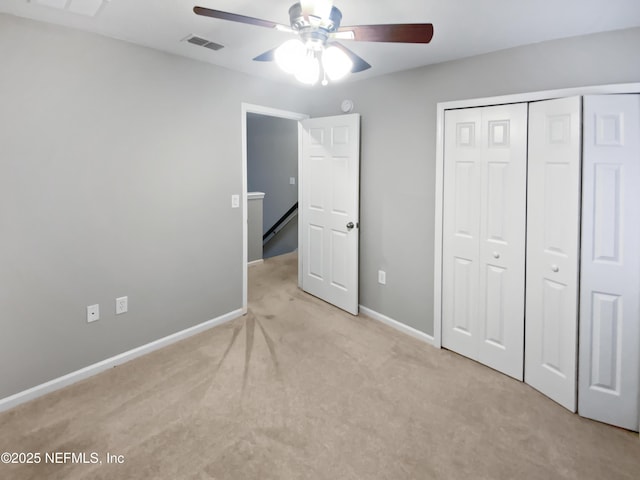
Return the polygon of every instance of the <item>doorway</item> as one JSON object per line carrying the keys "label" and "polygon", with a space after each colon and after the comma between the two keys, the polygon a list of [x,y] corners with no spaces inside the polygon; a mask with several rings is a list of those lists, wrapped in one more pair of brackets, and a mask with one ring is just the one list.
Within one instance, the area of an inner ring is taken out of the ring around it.
{"label": "doorway", "polygon": [[[241,107],[242,137],[242,198],[245,200],[242,202],[243,246],[243,291],[242,296],[243,312],[246,313],[248,309],[248,212],[247,205],[248,183],[248,160],[250,147],[249,146],[249,122],[256,119],[265,119],[272,118],[299,121],[310,117],[306,114],[276,109],[262,106],[243,103]],[[298,126],[297,133],[298,140],[297,143],[297,158],[300,159],[301,139],[301,132]],[[297,191],[299,197],[299,183],[296,178]],[[298,280],[300,277],[300,273],[298,273]],[[300,169],[298,164],[298,172]]]}
{"label": "doorway", "polygon": [[259,233],[253,224],[260,224],[259,204],[254,206],[249,200],[249,230],[249,266],[254,259],[258,261],[292,252],[298,248],[297,212],[298,196],[298,123],[294,120],[251,113],[247,113],[247,169],[248,199],[254,198],[262,202],[262,222]]}

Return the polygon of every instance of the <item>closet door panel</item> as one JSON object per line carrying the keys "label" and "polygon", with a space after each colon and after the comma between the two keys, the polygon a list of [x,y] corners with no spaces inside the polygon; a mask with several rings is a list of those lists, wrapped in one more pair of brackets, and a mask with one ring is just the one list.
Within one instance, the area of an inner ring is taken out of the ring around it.
{"label": "closet door panel", "polygon": [[476,338],[478,334],[477,305],[478,289],[478,270],[479,214],[479,189],[481,169],[481,146],[480,141],[481,121],[481,109],[450,110],[445,113],[445,134],[444,205],[445,213],[443,217],[443,317],[442,333],[444,346],[473,359],[477,358]]}
{"label": "closet door panel", "polygon": [[581,97],[573,97],[532,103],[529,108],[529,148],[528,171],[526,308],[525,381],[571,411],[576,411],[576,371],[579,237],[580,231]]}
{"label": "closet door panel", "polygon": [[527,104],[512,105],[447,111],[445,115],[445,145],[443,243],[443,346],[521,380],[523,376],[525,210],[526,196],[526,138]]}
{"label": "closet door panel", "polygon": [[480,290],[478,313],[481,324],[478,361],[520,380],[523,379],[525,248],[527,134],[527,104],[515,104],[483,108],[482,127],[483,149],[480,194],[481,221],[480,226]]}
{"label": "closet door panel", "polygon": [[640,95],[604,95],[584,97],[584,133],[582,247],[581,274],[579,398],[579,415],[637,431],[639,426],[638,403],[640,371],[640,160]]}

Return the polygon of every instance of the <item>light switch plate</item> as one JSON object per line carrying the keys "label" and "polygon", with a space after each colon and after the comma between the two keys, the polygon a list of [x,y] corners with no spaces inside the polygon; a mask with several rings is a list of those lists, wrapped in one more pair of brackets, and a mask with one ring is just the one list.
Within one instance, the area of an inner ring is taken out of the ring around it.
{"label": "light switch plate", "polygon": [[232,208],[239,208],[240,202],[240,196],[236,194],[233,194],[231,200],[231,204]]}
{"label": "light switch plate", "polygon": [[129,297],[126,296],[122,297],[116,298],[116,315],[122,314],[127,312],[128,310],[128,298]]}
{"label": "light switch plate", "polygon": [[291,185],[295,185],[296,181],[295,177],[290,177],[289,182]]}

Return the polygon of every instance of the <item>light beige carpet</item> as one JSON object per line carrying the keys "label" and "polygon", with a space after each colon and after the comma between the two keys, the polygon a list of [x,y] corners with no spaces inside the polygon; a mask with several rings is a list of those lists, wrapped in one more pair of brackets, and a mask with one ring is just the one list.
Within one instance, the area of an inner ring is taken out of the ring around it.
{"label": "light beige carpet", "polygon": [[[0,415],[0,452],[96,452],[103,464],[41,464],[21,467],[0,464],[0,479],[378,479],[640,479],[640,441],[636,434],[579,418],[525,385],[450,352],[432,348],[365,317],[354,318],[296,289],[296,254],[267,260],[264,265],[250,268],[250,313],[242,318],[136,360]],[[106,464],[106,452],[123,456],[124,464]]]}

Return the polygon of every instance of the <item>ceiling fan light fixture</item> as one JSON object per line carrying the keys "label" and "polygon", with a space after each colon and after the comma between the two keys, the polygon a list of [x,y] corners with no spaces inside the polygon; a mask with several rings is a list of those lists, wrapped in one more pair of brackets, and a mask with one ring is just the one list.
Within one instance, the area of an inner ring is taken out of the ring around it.
{"label": "ceiling fan light fixture", "polygon": [[330,46],[324,50],[322,54],[322,62],[323,68],[327,75],[332,81],[336,81],[346,76],[353,69],[353,62],[346,54],[346,53],[339,48],[334,46]]}
{"label": "ceiling fan light fixture", "polygon": [[309,29],[314,29],[321,28],[327,33],[336,31],[339,28],[342,17],[340,10],[333,6],[333,0],[302,0],[293,4],[289,9],[290,25],[294,31],[303,31]]}
{"label": "ceiling fan light fixture", "polygon": [[303,42],[298,39],[292,39],[285,42],[276,49],[274,53],[275,61],[282,70],[290,74],[295,74],[300,67],[300,65],[307,56],[307,49],[303,43]]}
{"label": "ceiling fan light fixture", "polygon": [[320,21],[327,19],[329,19],[333,6],[333,0],[316,0],[312,2],[311,15]]}
{"label": "ceiling fan light fixture", "polygon": [[[282,70],[295,76],[299,81],[312,85],[320,80],[323,85],[328,84],[328,79],[337,80],[351,73],[357,73],[372,68],[370,64],[346,47],[337,43],[331,44],[336,40],[351,40],[355,41],[418,44],[425,44],[430,42],[433,36],[433,25],[429,23],[354,25],[341,28],[342,12],[333,5],[333,0],[298,0],[289,9],[289,26],[258,18],[197,6],[192,9],[196,15],[273,29],[298,35],[299,39],[290,40],[279,47],[265,52],[255,57],[254,61],[267,62],[275,60]],[[59,2],[60,0],[28,0]],[[90,0],[94,1],[111,1],[109,0]]]}
{"label": "ceiling fan light fixture", "polygon": [[296,79],[302,83],[309,85],[314,85],[318,81],[320,74],[320,66],[318,60],[315,56],[315,52],[312,50],[308,50],[305,56],[300,60],[294,75]]}

